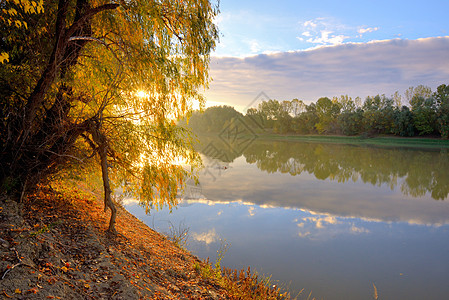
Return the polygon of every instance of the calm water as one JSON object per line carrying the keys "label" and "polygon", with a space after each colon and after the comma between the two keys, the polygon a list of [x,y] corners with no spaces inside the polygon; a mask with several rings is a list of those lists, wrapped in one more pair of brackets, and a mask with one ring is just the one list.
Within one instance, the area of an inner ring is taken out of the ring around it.
{"label": "calm water", "polygon": [[150,226],[162,232],[168,232],[170,224],[189,227],[188,249],[199,257],[215,259],[217,251],[224,240],[231,246],[222,261],[222,265],[234,268],[250,267],[263,274],[272,274],[272,279],[289,288],[293,293],[305,288],[299,299],[306,299],[310,292],[318,299],[373,299],[373,283],[377,288],[380,299],[447,299],[449,291],[449,155],[446,150],[391,149],[314,143],[264,142],[258,140],[231,144],[206,139],[201,149],[206,167],[200,174],[200,187],[189,186],[180,205],[171,214],[167,211],[153,211],[148,217],[138,205],[129,202],[126,208]]}

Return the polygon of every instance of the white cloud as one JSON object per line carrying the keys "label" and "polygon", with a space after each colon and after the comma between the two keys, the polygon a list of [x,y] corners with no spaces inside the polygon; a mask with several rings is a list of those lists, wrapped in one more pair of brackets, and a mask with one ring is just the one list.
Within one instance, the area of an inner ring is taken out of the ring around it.
{"label": "white cloud", "polygon": [[367,229],[362,227],[357,227],[354,223],[355,217],[341,217],[326,213],[319,213],[311,211],[304,211],[308,216],[294,219],[294,222],[298,228],[298,236],[302,238],[308,237],[308,238],[316,240],[325,240],[339,235],[356,234],[366,234],[371,232]]}
{"label": "white cloud", "polygon": [[338,45],[342,44],[344,40],[348,38],[347,36],[341,35],[332,35],[332,31],[323,30],[320,32],[321,36],[317,38],[313,38],[307,39],[307,42],[316,44],[327,45]]}
{"label": "white cloud", "polygon": [[310,37],[311,35],[312,34],[308,31],[306,31],[301,34],[306,37]]}
{"label": "white cloud", "polygon": [[302,238],[307,237],[311,235],[311,233],[307,231],[308,232],[301,233],[303,232],[299,232],[298,235],[298,236]]}
{"label": "white cloud", "polygon": [[319,98],[325,96],[331,97],[347,94],[353,97],[359,96],[363,98],[369,95],[384,94],[390,95],[397,91],[403,92],[410,86],[422,84],[435,88],[442,83],[448,83],[449,73],[449,60],[447,60],[447,49],[449,49],[449,37],[406,40],[398,39],[365,43],[349,43],[337,46],[326,46],[312,50],[265,54],[242,58],[233,58],[229,57],[213,58],[210,65],[212,79],[211,88],[206,95],[208,99],[229,104],[244,109],[262,90],[272,98],[280,100],[290,100],[294,98],[298,98],[308,101],[315,101]]}
{"label": "white cloud", "polygon": [[340,223],[336,218],[336,217],[328,215],[324,215],[320,216],[312,217],[307,217],[302,220],[304,221],[313,223],[314,225],[317,229],[321,229],[325,228],[325,225],[335,225]]}
{"label": "white cloud", "polygon": [[255,53],[259,52],[262,48],[260,44],[257,40],[252,40],[248,41],[248,42],[251,52]]}
{"label": "white cloud", "polygon": [[317,27],[317,22],[315,21],[319,21],[323,19],[322,18],[318,18],[314,20],[309,20],[304,22],[303,25],[304,27],[308,27],[315,28]]}
{"label": "white cloud", "polygon": [[358,29],[358,33],[363,34],[373,32],[378,30],[380,28],[376,27],[372,27],[374,28],[360,28]]}
{"label": "white cloud", "polygon": [[365,233],[369,233],[370,231],[367,229],[360,227],[358,227],[353,224],[352,224],[351,228],[351,232],[357,234]]}
{"label": "white cloud", "polygon": [[256,207],[252,206],[248,208],[248,213],[250,217],[254,216],[255,214],[255,208]]}
{"label": "white cloud", "polygon": [[[343,43],[343,42],[350,37],[342,33],[346,32],[351,29],[341,24],[337,21],[333,19],[318,18],[306,21],[302,23],[302,36],[309,37],[305,41],[312,44],[325,45],[338,45]],[[296,37],[301,41],[304,41],[304,38],[300,37]]]}
{"label": "white cloud", "polygon": [[130,205],[135,205],[139,204],[139,200],[134,198],[125,198],[122,200],[122,204],[125,206]]}
{"label": "white cloud", "polygon": [[215,242],[218,240],[218,236],[216,232],[215,227],[207,232],[199,233],[192,233],[192,238],[197,241],[207,243],[205,244],[210,244]]}

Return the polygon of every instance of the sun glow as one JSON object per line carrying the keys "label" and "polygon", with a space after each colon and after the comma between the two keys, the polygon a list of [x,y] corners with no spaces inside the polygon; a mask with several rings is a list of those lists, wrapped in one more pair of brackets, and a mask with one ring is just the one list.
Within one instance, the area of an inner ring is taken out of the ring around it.
{"label": "sun glow", "polygon": [[136,92],[135,95],[140,98],[145,98],[149,96],[150,95],[146,92],[142,90],[140,90]]}

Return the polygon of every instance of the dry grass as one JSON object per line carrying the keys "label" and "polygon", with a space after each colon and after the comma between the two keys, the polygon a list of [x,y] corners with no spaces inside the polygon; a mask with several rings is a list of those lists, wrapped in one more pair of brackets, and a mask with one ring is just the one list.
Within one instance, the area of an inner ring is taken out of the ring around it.
{"label": "dry grass", "polygon": [[373,282],[373,285],[374,291],[373,298],[376,300],[378,299],[378,295],[377,288]]}
{"label": "dry grass", "polygon": [[290,299],[290,294],[287,292],[282,293],[281,289],[277,285],[272,284],[269,277],[261,277],[255,272],[251,272],[250,266],[246,271],[242,269],[241,271],[224,268],[222,270],[221,282],[230,295],[234,299]]}

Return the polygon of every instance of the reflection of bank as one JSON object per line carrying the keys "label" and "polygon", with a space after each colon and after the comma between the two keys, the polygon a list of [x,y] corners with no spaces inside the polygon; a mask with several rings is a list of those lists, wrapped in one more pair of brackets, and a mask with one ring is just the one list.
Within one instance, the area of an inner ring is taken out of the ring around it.
{"label": "reflection of bank", "polygon": [[220,132],[219,137],[225,144],[229,149],[235,153],[241,153],[252,144],[257,137],[255,133],[245,121],[242,117],[235,118],[237,119],[232,119],[230,123]]}
{"label": "reflection of bank", "polygon": [[229,154],[228,156],[229,151],[227,151],[222,147],[216,143],[215,144],[212,140],[203,148],[201,152],[205,154],[207,159],[208,158],[217,159],[221,161],[229,161],[230,159]]}
{"label": "reflection of bank", "polygon": [[410,224],[439,226],[449,224],[449,202],[445,201],[432,201],[432,199],[446,199],[449,191],[449,154],[444,151],[430,151],[426,150],[381,148],[348,145],[298,142],[268,141],[258,139],[239,157],[234,157],[232,162],[217,162],[222,164],[229,163],[229,170],[212,169],[215,180],[208,174],[200,174],[199,179],[202,186],[202,192],[210,201],[231,203],[242,201],[255,205],[302,209],[335,216],[392,222],[405,222]]}
{"label": "reflection of bank", "polygon": [[247,116],[241,116],[232,119],[229,123],[225,124],[224,129],[220,132],[218,136],[228,149],[238,156],[250,146],[258,137],[253,128],[264,131],[264,127],[260,119],[255,118],[249,113],[246,112],[251,109],[256,109],[262,102],[269,101],[270,97],[264,92],[262,91],[243,109]]}
{"label": "reflection of bank", "polygon": [[194,180],[189,178],[186,183],[185,189],[184,189],[183,193],[180,198],[183,200],[196,200],[203,199],[205,198],[202,193],[202,189],[199,183],[197,184],[196,185]]}
{"label": "reflection of bank", "polygon": [[229,170],[229,164],[228,162],[232,159],[228,156],[228,152],[223,149],[218,147],[217,143],[209,142],[202,152],[205,154],[202,158],[204,167],[201,173],[201,175],[209,177],[214,181],[220,176],[221,176],[223,171]]}
{"label": "reflection of bank", "polygon": [[436,200],[445,200],[449,194],[449,155],[446,150],[431,149],[391,148],[311,142],[292,142],[264,141],[258,140],[243,152],[247,162],[253,163],[261,170],[270,173],[276,172],[287,173],[293,176],[299,175],[305,172],[314,175],[316,179],[323,180],[329,179],[339,183],[363,181],[365,183],[375,186],[385,185],[390,187],[390,191],[399,186],[404,196],[421,197],[429,195]]}

